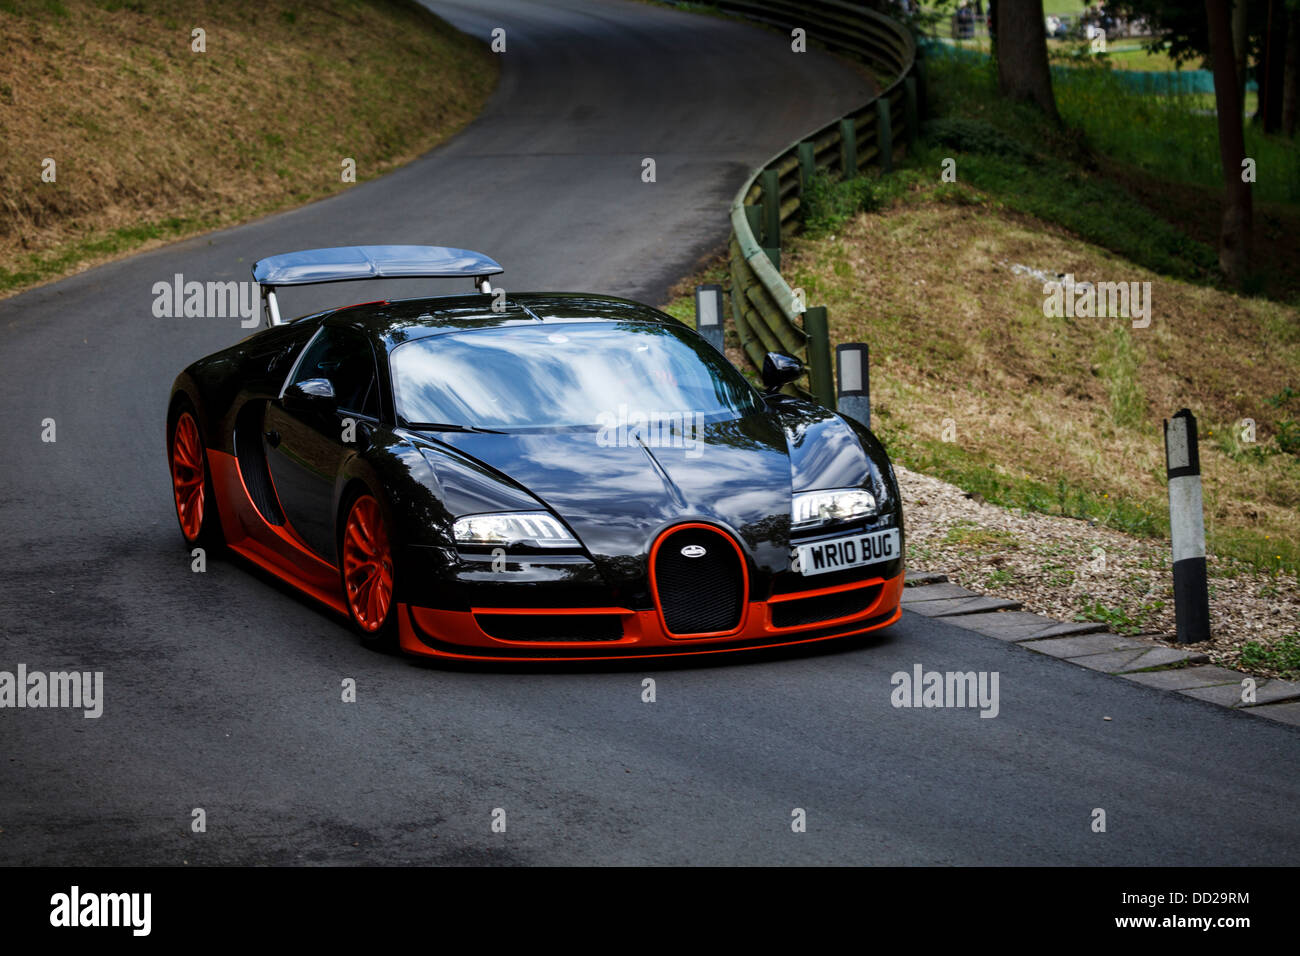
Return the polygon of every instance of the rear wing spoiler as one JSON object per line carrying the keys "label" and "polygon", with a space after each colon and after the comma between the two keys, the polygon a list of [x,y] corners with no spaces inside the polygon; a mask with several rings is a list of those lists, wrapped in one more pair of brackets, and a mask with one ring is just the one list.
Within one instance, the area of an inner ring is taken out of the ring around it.
{"label": "rear wing spoiler", "polygon": [[254,279],[259,285],[264,312],[270,326],[282,325],[275,289],[284,286],[307,285],[378,278],[471,278],[477,290],[484,293],[492,292],[488,277],[503,272],[503,268],[491,258],[478,252],[449,247],[404,245],[334,247],[293,252],[268,257],[255,262],[252,270]]}

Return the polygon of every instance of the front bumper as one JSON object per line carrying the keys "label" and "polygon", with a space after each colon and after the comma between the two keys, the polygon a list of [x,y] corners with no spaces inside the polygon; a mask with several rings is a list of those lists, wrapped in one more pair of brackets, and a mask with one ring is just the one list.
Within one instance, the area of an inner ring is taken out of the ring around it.
{"label": "front bumper", "polygon": [[[805,644],[865,633],[892,624],[899,618],[903,578],[901,571],[892,577],[869,577],[849,583],[782,593],[747,603],[739,630],[723,637],[671,637],[658,610],[615,607],[554,608],[530,607],[474,607],[467,611],[441,609],[398,603],[399,643],[404,651],[416,655],[467,660],[600,660],[710,654]],[[567,620],[588,616],[600,616],[609,633],[598,640],[519,640],[490,635],[485,625],[501,634],[500,625],[487,623],[515,617],[537,620],[550,616],[563,616]]]}

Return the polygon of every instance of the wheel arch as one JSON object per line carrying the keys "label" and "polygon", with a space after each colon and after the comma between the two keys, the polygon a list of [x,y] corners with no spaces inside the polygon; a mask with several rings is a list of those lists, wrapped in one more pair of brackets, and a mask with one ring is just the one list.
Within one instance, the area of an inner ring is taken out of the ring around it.
{"label": "wheel arch", "polygon": [[354,465],[356,455],[345,466],[338,479],[334,505],[334,520],[333,537],[335,566],[342,568],[342,542],[348,511],[354,501],[363,495],[369,495],[375,498],[379,505],[383,517],[391,537],[394,523],[390,504],[375,480],[373,474],[366,474],[365,470]]}
{"label": "wheel arch", "polygon": [[193,413],[202,439],[207,447],[211,447],[213,431],[208,417],[206,404],[203,400],[201,391],[192,377],[186,373],[182,373],[174,383],[168,405],[166,424],[168,442],[170,442],[172,430],[182,408],[188,407]]}

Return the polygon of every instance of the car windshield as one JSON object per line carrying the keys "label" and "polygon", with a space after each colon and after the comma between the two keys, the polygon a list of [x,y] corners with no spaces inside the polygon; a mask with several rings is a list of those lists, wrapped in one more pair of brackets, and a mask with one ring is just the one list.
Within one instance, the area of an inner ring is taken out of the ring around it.
{"label": "car windshield", "polygon": [[761,408],[761,400],[753,387],[707,343],[686,329],[646,322],[592,323],[549,323],[536,325],[496,327],[418,339],[395,347],[390,356],[395,405],[400,418],[411,425],[435,423],[487,429],[602,425],[613,419],[625,421],[689,413],[707,422],[734,419]]}

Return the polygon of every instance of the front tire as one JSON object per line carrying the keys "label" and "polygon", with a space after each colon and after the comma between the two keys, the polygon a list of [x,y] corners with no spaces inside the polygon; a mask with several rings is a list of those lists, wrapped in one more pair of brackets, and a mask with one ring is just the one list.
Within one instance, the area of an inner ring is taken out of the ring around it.
{"label": "front tire", "polygon": [[395,573],[391,541],[379,502],[373,495],[363,492],[354,497],[345,509],[340,540],[340,570],[345,602],[353,628],[367,646],[386,649],[396,645],[396,610],[393,602]]}
{"label": "front tire", "polygon": [[218,550],[224,542],[204,444],[193,409],[184,403],[179,409],[173,421],[169,437],[169,452],[175,507],[181,530],[187,544]]}

